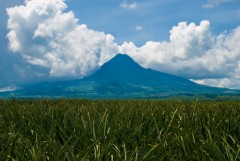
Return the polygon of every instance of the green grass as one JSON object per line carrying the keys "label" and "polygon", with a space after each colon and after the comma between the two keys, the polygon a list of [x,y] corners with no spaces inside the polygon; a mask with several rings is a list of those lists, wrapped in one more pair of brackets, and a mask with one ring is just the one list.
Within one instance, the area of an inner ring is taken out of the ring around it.
{"label": "green grass", "polygon": [[148,100],[144,101],[99,101],[77,100],[8,100],[0,100],[0,160],[51,160],[49,161],[67,160],[71,161],[78,160],[101,160],[105,161],[116,160],[148,160],[152,161],[159,160],[177,160],[192,161],[197,160],[236,161],[240,161],[240,102],[224,102],[170,101],[152,101]]}

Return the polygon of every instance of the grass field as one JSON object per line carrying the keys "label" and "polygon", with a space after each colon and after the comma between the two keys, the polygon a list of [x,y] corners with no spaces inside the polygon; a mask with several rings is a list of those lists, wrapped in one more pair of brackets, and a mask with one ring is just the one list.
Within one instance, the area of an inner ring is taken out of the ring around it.
{"label": "grass field", "polygon": [[240,102],[220,102],[172,101],[99,101],[77,100],[8,100],[0,100],[0,160],[40,160],[51,160],[49,161],[67,160],[71,161],[78,160],[100,160],[104,161],[113,160],[117,160],[121,161],[128,160],[148,160],[152,161],[165,160],[187,160],[192,161],[197,160],[236,161],[240,161]]}

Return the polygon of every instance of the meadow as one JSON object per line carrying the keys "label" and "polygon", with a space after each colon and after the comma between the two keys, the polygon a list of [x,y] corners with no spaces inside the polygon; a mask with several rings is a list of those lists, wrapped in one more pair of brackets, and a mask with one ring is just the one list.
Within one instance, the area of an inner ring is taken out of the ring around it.
{"label": "meadow", "polygon": [[227,102],[201,101],[184,101],[176,100],[172,101],[144,100],[74,100],[60,99],[58,100],[0,100],[0,160],[19,160],[24,161],[32,160],[39,161],[46,160],[55,161],[62,160],[73,161],[77,160],[90,161],[94,160],[99,161],[123,161],[148,160],[152,161],[169,160],[177,160],[192,161],[197,160],[236,161],[240,161],[240,102],[236,101]]}

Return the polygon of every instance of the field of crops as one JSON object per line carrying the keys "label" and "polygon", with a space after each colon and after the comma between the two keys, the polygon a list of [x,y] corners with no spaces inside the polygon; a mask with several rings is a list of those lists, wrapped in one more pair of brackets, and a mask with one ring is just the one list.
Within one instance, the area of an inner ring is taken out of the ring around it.
{"label": "field of crops", "polygon": [[51,160],[49,161],[67,160],[71,161],[78,160],[100,160],[105,161],[110,160],[115,161],[134,160],[183,160],[187,161],[202,160],[214,160],[219,161],[223,160],[236,161],[240,161],[240,102],[209,102],[187,101],[156,101],[152,100],[140,101],[104,101],[74,100],[37,100],[19,101],[15,100],[7,101],[0,100],[0,160]]}

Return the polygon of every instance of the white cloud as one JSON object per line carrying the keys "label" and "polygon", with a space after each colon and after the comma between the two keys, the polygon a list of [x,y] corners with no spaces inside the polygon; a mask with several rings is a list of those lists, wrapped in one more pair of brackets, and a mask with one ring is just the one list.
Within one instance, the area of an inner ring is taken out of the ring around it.
{"label": "white cloud", "polygon": [[124,43],[121,47],[122,53],[127,53],[132,56],[135,60],[143,66],[147,68],[151,68],[156,70],[174,74],[188,78],[197,79],[211,79],[227,78],[225,79],[235,78],[239,76],[240,70],[240,46],[238,45],[240,42],[240,26],[229,33],[223,33],[216,37],[212,36],[209,29],[210,25],[210,22],[205,20],[201,22],[199,26],[193,23],[188,24],[185,22],[180,22],[178,26],[174,26],[170,32],[170,42],[155,42],[149,41],[144,45],[140,47],[136,47],[134,43],[130,42],[128,43]]}
{"label": "white cloud", "polygon": [[233,89],[240,89],[240,79],[238,78],[220,78],[218,79],[207,79],[195,80],[191,80],[193,81],[199,84],[200,84],[216,87],[223,87],[221,88],[227,87]]}
{"label": "white cloud", "polygon": [[221,4],[222,3],[231,2],[236,1],[238,0],[207,0],[206,4],[203,5],[204,8],[212,8]]}
{"label": "white cloud", "polygon": [[150,41],[141,47],[137,47],[131,43],[125,43],[121,46],[122,52],[127,53],[131,55],[145,67],[150,67],[157,70],[168,72],[176,74],[182,74],[192,76],[196,75],[195,72],[198,71],[198,73],[203,71],[203,67],[206,66],[202,64],[198,64],[201,66],[194,66],[196,65],[194,61],[199,61],[198,59],[204,55],[206,51],[211,48],[214,41],[209,32],[209,21],[202,21],[200,26],[196,26],[194,23],[188,24],[184,22],[179,23],[178,26],[174,26],[170,32],[171,33],[170,38],[170,42],[154,42]]}
{"label": "white cloud", "polygon": [[8,25],[9,32],[7,36],[9,40],[9,48],[13,51],[20,54],[28,63],[49,69],[49,75],[53,77],[83,77],[89,74],[118,53],[126,53],[135,59],[138,63],[144,67],[185,77],[197,81],[201,80],[203,84],[230,87],[239,87],[240,69],[240,26],[229,32],[223,33],[217,36],[213,36],[210,31],[210,21],[204,20],[198,25],[194,23],[181,22],[170,30],[170,41],[158,42],[149,41],[142,46],[138,47],[132,42],[125,42],[121,45],[116,44],[112,35],[90,29],[84,24],[80,24],[73,12],[63,12],[67,7],[63,0],[33,0],[25,2],[25,5],[13,7],[6,10],[9,16]]}
{"label": "white cloud", "polygon": [[130,2],[125,1],[121,3],[120,6],[121,7],[125,9],[127,9],[132,10],[137,8],[138,7],[138,3],[136,2],[128,3]]}
{"label": "white cloud", "polygon": [[6,86],[8,87],[0,88],[0,92],[8,92],[13,91],[17,89],[17,87],[13,86]]}
{"label": "white cloud", "polygon": [[137,25],[135,29],[138,33],[139,32],[143,30],[143,27],[139,25]]}
{"label": "white cloud", "polygon": [[18,6],[6,9],[9,17],[8,24],[9,32],[7,36],[9,40],[9,47],[12,51],[20,53],[29,63],[49,68],[50,75],[55,77],[68,76],[76,76],[81,77],[87,75],[108,59],[118,52],[118,47],[114,42],[114,37],[105,33],[92,30],[83,24],[79,24],[79,20],[75,17],[73,12],[63,12],[67,7],[63,0],[34,0],[30,1],[26,1],[24,6]]}

